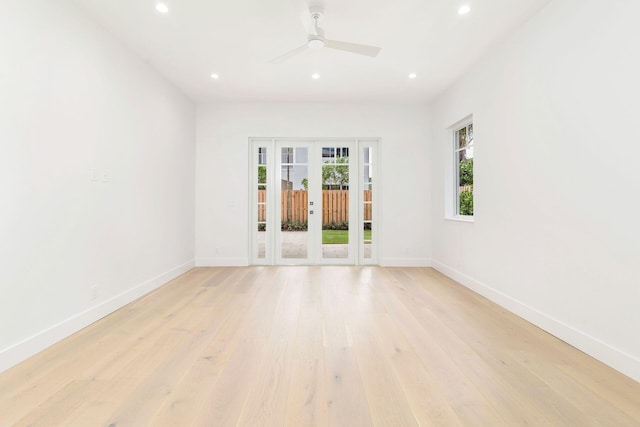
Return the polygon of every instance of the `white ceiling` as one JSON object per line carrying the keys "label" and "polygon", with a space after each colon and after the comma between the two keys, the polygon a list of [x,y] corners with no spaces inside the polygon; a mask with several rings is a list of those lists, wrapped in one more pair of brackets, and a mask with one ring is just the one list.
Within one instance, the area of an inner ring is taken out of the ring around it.
{"label": "white ceiling", "polygon": [[[320,0],[326,14],[320,24],[325,30],[327,38],[382,47],[376,59],[328,49],[310,50],[279,65],[268,61],[306,42],[304,0],[164,0],[171,10],[165,16],[155,11],[156,0],[74,0],[87,12],[195,101],[293,101],[316,102],[340,101],[361,102],[419,102],[428,100],[443,90],[492,47],[508,35],[551,0]],[[457,9],[461,4],[470,4],[471,13],[458,16]],[[210,78],[212,71],[221,75],[217,81]],[[419,75],[413,81],[407,77],[412,71]],[[322,76],[315,81],[310,76],[316,72]]]}

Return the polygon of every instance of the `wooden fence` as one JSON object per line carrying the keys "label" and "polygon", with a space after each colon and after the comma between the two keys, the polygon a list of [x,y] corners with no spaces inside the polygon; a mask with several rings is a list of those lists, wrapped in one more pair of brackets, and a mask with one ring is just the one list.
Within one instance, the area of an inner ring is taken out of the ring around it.
{"label": "wooden fence", "polygon": [[[281,215],[282,221],[295,221],[304,222],[308,219],[307,215],[308,211],[307,209],[308,203],[308,191],[304,190],[282,190],[281,205]],[[309,209],[313,209],[315,207],[309,207]]]}
{"label": "wooden fence", "polygon": [[[281,190],[281,217],[283,221],[287,220],[305,222],[308,220],[308,210],[313,210],[317,212],[322,208],[322,223],[325,224],[333,222],[349,222],[349,190],[322,190],[322,203],[314,206],[308,206],[308,191],[304,190]],[[262,222],[266,220],[266,190],[258,190],[258,221]],[[371,190],[364,190],[364,197],[365,204],[364,209],[364,221],[371,221],[372,206],[371,203]]]}

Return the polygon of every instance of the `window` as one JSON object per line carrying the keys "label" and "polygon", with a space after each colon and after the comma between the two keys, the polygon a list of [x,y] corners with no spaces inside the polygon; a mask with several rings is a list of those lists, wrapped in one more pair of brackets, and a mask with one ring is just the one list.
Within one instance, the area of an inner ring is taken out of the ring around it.
{"label": "window", "polygon": [[470,123],[460,128],[455,128],[454,135],[454,165],[455,186],[454,190],[455,198],[455,215],[460,216],[473,216],[474,212],[474,199],[473,195],[474,183],[474,176],[473,167],[474,157],[473,152],[474,148],[473,127],[473,123]]}

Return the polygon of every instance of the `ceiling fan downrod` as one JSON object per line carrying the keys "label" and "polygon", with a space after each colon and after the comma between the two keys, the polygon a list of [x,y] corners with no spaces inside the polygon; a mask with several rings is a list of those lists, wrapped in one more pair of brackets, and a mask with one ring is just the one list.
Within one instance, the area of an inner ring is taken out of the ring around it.
{"label": "ceiling fan downrod", "polygon": [[323,48],[325,46],[325,42],[323,37],[322,32],[318,25],[319,20],[322,16],[322,10],[318,7],[314,7],[311,12],[311,16],[314,21],[315,35],[309,35],[308,45],[310,48],[317,49]]}

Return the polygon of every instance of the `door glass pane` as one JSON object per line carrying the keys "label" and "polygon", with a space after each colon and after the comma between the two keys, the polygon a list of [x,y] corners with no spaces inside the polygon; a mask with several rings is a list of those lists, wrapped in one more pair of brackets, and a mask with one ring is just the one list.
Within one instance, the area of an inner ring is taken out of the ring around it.
{"label": "door glass pane", "polygon": [[322,154],[322,234],[322,258],[348,258],[349,253],[349,147],[322,147]]}
{"label": "door glass pane", "polygon": [[294,159],[293,158],[293,148],[291,147],[283,147],[281,153],[281,163],[284,164],[288,164],[293,163]]}
{"label": "door glass pane", "polygon": [[281,182],[280,186],[281,196],[281,258],[295,259],[308,258],[308,164],[308,149],[304,147],[295,148],[295,158],[293,147],[283,147],[281,153]]}
{"label": "door glass pane", "polygon": [[257,236],[257,259],[266,259],[266,230],[267,220],[266,216],[267,202],[267,147],[259,147],[257,155],[258,155],[257,188],[258,195],[257,200],[257,209],[258,213],[257,218],[257,227],[258,231]]}
{"label": "door glass pane", "polygon": [[308,162],[308,149],[305,147],[299,147],[295,149],[295,163],[300,164],[307,164]]}
{"label": "door glass pane", "polygon": [[335,148],[331,147],[323,147],[322,152],[323,163],[334,163],[335,161]]}
{"label": "door glass pane", "polygon": [[372,196],[373,182],[371,158],[372,159],[370,146],[363,148],[363,169],[364,173],[363,180],[363,235],[362,233],[364,246],[363,253],[363,258],[372,258],[372,249],[373,235],[372,237],[373,212],[372,208],[373,204]]}

